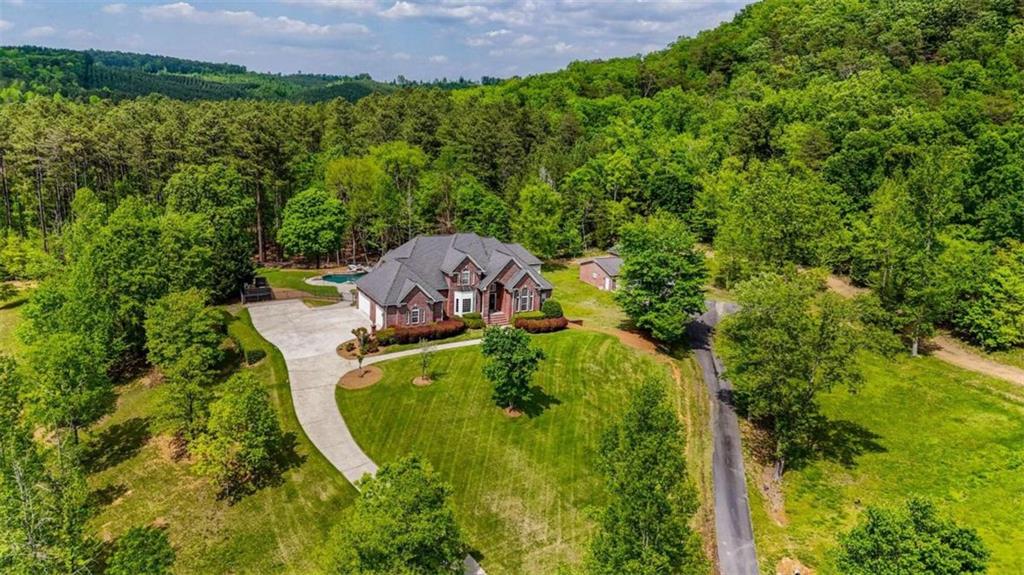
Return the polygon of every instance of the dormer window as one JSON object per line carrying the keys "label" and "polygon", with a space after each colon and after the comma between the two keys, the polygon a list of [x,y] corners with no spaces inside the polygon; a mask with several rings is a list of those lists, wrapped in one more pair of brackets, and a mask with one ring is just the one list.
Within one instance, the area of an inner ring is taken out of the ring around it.
{"label": "dormer window", "polygon": [[465,286],[470,285],[471,281],[471,273],[469,269],[465,269],[461,271],[460,276],[459,284]]}

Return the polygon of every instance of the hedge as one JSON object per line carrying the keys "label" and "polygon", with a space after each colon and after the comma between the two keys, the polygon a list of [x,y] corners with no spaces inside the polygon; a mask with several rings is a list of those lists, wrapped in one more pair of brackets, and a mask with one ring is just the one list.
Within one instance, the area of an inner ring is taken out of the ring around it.
{"label": "hedge", "polygon": [[528,320],[532,320],[545,319],[544,313],[540,311],[528,311],[526,312],[520,312],[513,315],[512,318],[513,323],[520,319]]}
{"label": "hedge", "polygon": [[395,328],[387,328],[376,331],[376,339],[380,346],[385,346],[392,345],[395,341]]}
{"label": "hedge", "polygon": [[446,320],[442,321],[420,326],[400,327],[394,329],[394,339],[396,343],[414,343],[424,339],[430,340],[448,338],[459,334],[463,332],[467,329],[467,324],[463,320],[456,318]]}
{"label": "hedge", "polygon": [[479,329],[483,328],[485,324],[483,319],[481,313],[475,312],[467,313],[461,316],[462,320],[466,323],[467,327],[471,329]]}
{"label": "hedge", "polygon": [[557,318],[535,319],[520,318],[515,321],[514,326],[531,333],[547,333],[561,330],[566,328],[568,324],[568,320],[562,316]]}
{"label": "hedge", "polygon": [[541,307],[541,311],[546,318],[560,318],[564,316],[562,307],[558,301],[554,299],[549,299],[544,301]]}

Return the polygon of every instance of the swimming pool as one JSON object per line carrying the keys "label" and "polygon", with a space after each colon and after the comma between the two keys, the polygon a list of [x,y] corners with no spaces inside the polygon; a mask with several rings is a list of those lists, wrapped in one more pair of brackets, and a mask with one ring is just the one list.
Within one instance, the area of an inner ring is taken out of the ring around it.
{"label": "swimming pool", "polygon": [[364,275],[366,273],[341,273],[339,274],[331,274],[323,275],[322,278],[324,281],[339,284],[354,282]]}

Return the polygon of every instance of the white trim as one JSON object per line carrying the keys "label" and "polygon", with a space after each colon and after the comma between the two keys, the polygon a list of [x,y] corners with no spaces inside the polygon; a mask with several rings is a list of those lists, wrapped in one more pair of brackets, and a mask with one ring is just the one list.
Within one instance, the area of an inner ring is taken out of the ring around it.
{"label": "white trim", "polygon": [[[454,299],[454,314],[460,316],[467,313],[471,313],[475,311],[475,302],[476,300],[474,291],[454,291],[453,295]],[[469,308],[467,309],[462,305],[465,300],[469,300]]]}
{"label": "white trim", "polygon": [[423,318],[422,311],[419,306],[412,306],[409,311],[409,316],[408,323],[411,325],[417,325],[421,323]]}
{"label": "white trim", "polygon": [[472,282],[472,271],[468,269],[464,269],[460,272],[459,283],[458,285],[463,286],[470,286]]}

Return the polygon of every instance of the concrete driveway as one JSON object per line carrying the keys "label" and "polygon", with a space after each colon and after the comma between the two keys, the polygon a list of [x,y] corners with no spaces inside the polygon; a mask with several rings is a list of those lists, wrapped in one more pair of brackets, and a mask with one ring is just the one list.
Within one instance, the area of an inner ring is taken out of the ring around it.
{"label": "concrete driveway", "polygon": [[[281,351],[287,366],[294,408],[300,425],[313,444],[353,485],[366,474],[376,474],[377,466],[357,444],[338,409],[335,399],[336,385],[341,375],[359,366],[356,361],[342,359],[336,352],[337,345],[352,338],[351,330],[360,327],[369,327],[369,319],[346,302],[311,309],[299,300],[284,300],[249,305],[253,325],[261,335]],[[469,575],[487,575],[483,569],[471,555],[464,559],[464,574]],[[417,353],[412,350],[365,359],[364,365]],[[477,340],[436,346],[438,350],[477,344]]]}

